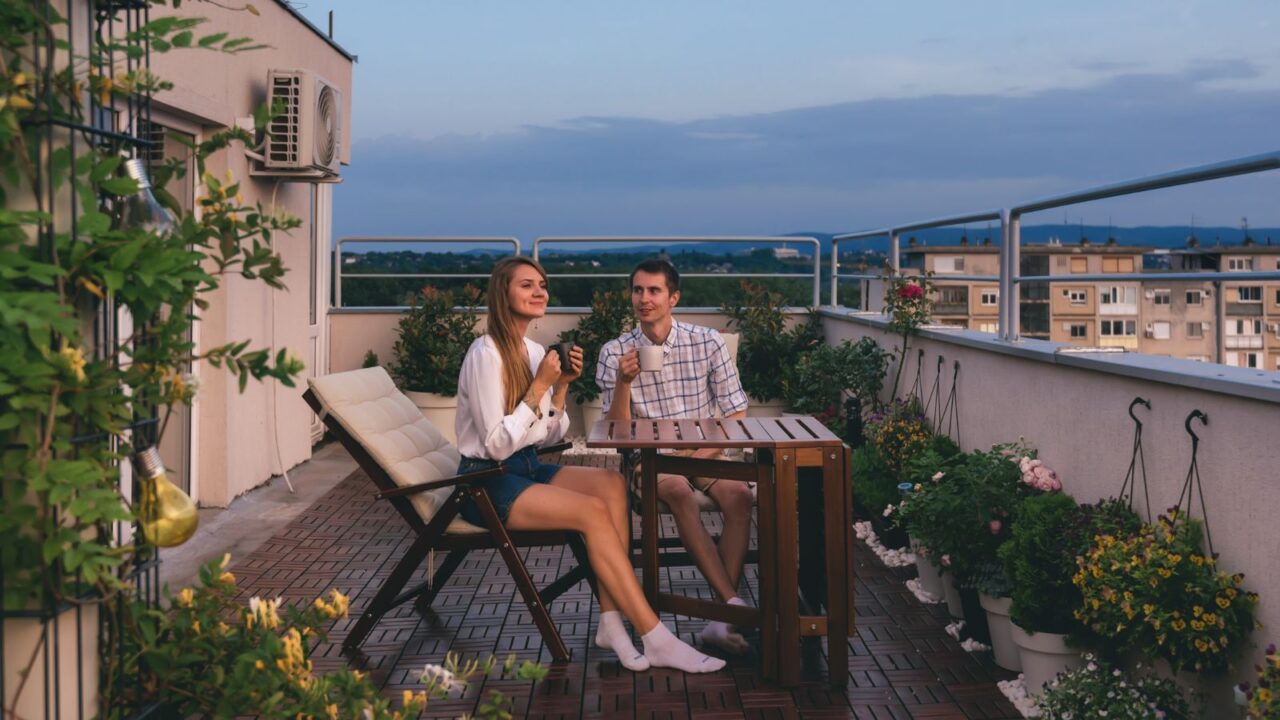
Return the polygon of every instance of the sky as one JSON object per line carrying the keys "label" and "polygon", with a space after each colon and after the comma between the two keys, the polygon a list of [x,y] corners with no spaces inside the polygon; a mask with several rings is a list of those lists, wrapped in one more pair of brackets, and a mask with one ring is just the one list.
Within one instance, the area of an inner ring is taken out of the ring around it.
{"label": "sky", "polygon": [[[1280,2],[1255,0],[1029,3],[1024,1],[872,3],[855,0],[643,2],[468,0],[307,0],[293,5],[321,28],[333,10],[335,40],[355,55],[352,162],[335,192],[334,235],[505,235],[529,241],[541,235],[766,234],[807,231],[842,232],[993,208],[1125,179],[1280,149],[1280,55],[1274,51]],[[1024,221],[1123,225],[1182,224],[1280,226],[1280,173],[1273,172],[1041,213]]]}

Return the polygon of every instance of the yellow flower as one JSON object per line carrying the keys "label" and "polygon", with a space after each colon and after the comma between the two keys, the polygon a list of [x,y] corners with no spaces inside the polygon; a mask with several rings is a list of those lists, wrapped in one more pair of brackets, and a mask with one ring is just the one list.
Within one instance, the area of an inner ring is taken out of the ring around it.
{"label": "yellow flower", "polygon": [[1167,579],[1171,576],[1172,572],[1165,568],[1157,568],[1157,574],[1161,577]]}
{"label": "yellow flower", "polygon": [[255,668],[258,670],[264,670],[265,666],[264,662],[260,659],[255,662]]}
{"label": "yellow flower", "polygon": [[87,379],[84,370],[86,362],[83,352],[80,348],[64,345],[59,351],[59,357],[67,368],[75,377],[78,383],[84,383]]}
{"label": "yellow flower", "polygon": [[236,581],[235,577],[232,573],[228,571],[224,571],[219,578],[219,582],[226,584],[234,584]]}
{"label": "yellow flower", "polygon": [[326,707],[326,713],[329,720],[338,720],[339,714],[338,716],[339,710],[337,703],[333,703]]}
{"label": "yellow flower", "polygon": [[194,598],[194,592],[190,587],[186,587],[179,592],[176,598],[179,605],[183,607],[189,607],[192,605]]}
{"label": "yellow flower", "polygon": [[201,630],[201,626],[199,620],[194,620],[192,624],[192,628],[195,634],[200,634]]}
{"label": "yellow flower", "polygon": [[1216,602],[1219,607],[1225,609],[1229,607],[1230,601],[1223,597],[1219,596],[1216,598]]}
{"label": "yellow flower", "polygon": [[1204,612],[1204,608],[1198,605],[1193,605],[1193,616],[1199,618]]}
{"label": "yellow flower", "polygon": [[1272,695],[1268,688],[1260,688],[1255,691],[1255,697],[1262,703],[1267,703],[1271,701]]}
{"label": "yellow flower", "polygon": [[1143,604],[1143,610],[1145,614],[1150,615],[1155,611],[1155,606],[1149,603]]}
{"label": "yellow flower", "polygon": [[1180,619],[1176,619],[1170,623],[1170,627],[1174,630],[1180,632],[1186,627],[1186,622]]}

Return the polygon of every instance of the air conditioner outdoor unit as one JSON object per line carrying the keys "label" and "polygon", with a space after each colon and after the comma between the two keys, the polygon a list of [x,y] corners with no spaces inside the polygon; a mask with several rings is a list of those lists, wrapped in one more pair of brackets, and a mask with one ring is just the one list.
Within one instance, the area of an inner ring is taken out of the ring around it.
{"label": "air conditioner outdoor unit", "polygon": [[1146,299],[1150,299],[1154,298],[1154,291],[1150,290],[1146,290],[1144,294],[1144,295]]}
{"label": "air conditioner outdoor unit", "polygon": [[342,106],[341,91],[309,70],[271,69],[268,74],[268,103],[281,112],[268,123],[268,134],[263,145],[261,165],[257,174],[287,177],[311,181],[335,181],[340,172],[340,153]]}

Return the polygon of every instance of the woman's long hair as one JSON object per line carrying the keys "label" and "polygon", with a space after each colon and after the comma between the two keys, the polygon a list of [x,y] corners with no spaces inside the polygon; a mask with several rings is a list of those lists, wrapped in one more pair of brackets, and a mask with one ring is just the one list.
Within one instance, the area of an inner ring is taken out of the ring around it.
{"label": "woman's long hair", "polygon": [[502,259],[496,263],[489,279],[487,290],[488,319],[487,332],[497,348],[503,365],[502,377],[506,410],[508,414],[515,409],[532,383],[533,377],[524,349],[523,336],[517,329],[513,312],[510,305],[509,292],[516,270],[523,265],[534,268],[545,282],[547,273],[538,262],[528,257],[520,256],[510,256]]}

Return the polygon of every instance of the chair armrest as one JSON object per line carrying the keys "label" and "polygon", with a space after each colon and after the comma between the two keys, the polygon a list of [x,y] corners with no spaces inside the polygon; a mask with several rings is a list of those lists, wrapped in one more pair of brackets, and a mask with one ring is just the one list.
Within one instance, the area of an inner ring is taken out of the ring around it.
{"label": "chair armrest", "polygon": [[503,466],[499,466],[475,472],[464,474],[449,478],[390,489],[379,492],[376,497],[380,499],[416,494],[421,492],[464,484],[499,476],[507,472]]}
{"label": "chair armrest", "polygon": [[562,442],[544,447],[538,448],[537,453],[538,455],[542,455],[565,451],[573,448],[573,442]]}

